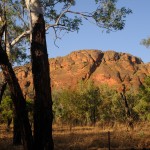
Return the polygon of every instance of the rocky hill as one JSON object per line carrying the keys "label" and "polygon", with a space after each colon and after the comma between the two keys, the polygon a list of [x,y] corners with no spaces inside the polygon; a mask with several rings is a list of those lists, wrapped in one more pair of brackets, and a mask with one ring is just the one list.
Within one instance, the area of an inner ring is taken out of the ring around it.
{"label": "rocky hill", "polygon": [[[113,86],[117,88],[118,89],[123,85],[121,84],[125,84],[128,90],[132,88],[137,90],[142,83],[144,79],[147,75],[150,75],[150,63],[146,64],[145,65],[141,59],[126,53],[120,53],[113,51],[109,51],[103,52],[99,50],[81,50],[79,51],[75,51],[64,57],[60,57],[49,59],[50,65],[51,81],[52,87],[56,89],[65,88],[74,88],[80,80],[93,80],[96,85],[108,84],[109,86]],[[20,84],[24,92],[24,93],[28,93],[32,94],[33,84],[32,80],[31,65],[29,64],[21,67],[17,67],[14,69],[17,75]]]}

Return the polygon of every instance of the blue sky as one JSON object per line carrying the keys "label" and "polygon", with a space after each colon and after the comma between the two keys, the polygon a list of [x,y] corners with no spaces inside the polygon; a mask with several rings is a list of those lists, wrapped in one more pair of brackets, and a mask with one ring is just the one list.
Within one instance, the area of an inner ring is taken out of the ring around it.
{"label": "blue sky", "polygon": [[[53,36],[50,32],[47,36],[47,42],[49,58],[50,57],[64,56],[66,55],[73,51],[77,50],[86,49],[98,49],[103,51],[112,50],[119,52],[123,52],[132,54],[133,55],[141,58],[145,63],[150,62],[150,49],[145,48],[144,46],[140,44],[140,41],[144,38],[146,38],[150,36],[150,0],[118,0],[118,6],[124,6],[131,9],[134,12],[126,17],[126,24],[124,29],[120,31],[108,33],[104,32],[101,31],[103,30],[97,27],[97,26],[86,21],[84,21],[82,27],[81,25],[80,30],[78,33],[74,32],[74,33],[65,34],[61,40],[57,40],[57,44],[59,47],[58,49],[53,43]],[[76,6],[71,9],[73,9],[77,11],[80,10],[82,11],[95,9],[94,8],[94,0],[77,0]]]}

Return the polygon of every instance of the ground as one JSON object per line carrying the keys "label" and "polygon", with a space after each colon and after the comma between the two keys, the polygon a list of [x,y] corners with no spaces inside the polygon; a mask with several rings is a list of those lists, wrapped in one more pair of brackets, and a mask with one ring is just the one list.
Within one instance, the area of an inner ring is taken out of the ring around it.
{"label": "ground", "polygon": [[[120,124],[113,127],[113,128],[108,126],[104,128],[104,127],[100,126],[92,127],[85,126],[87,127],[74,127],[70,130],[71,129],[67,126],[61,125],[58,126],[54,125],[53,128],[53,135],[55,146],[55,150],[108,150],[109,148],[109,144],[108,135],[110,132],[110,149],[113,150],[150,150],[150,123],[139,123],[135,125],[134,130],[130,130],[125,127],[124,125],[120,125]],[[23,150],[21,146],[13,146],[12,143],[12,127],[9,132],[6,129],[5,125],[0,125],[0,150]]]}

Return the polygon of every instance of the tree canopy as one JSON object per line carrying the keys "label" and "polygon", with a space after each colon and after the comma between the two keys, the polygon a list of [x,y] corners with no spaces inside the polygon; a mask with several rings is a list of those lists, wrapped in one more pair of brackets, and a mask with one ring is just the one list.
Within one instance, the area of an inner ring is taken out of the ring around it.
{"label": "tree canopy", "polygon": [[[43,12],[45,18],[46,26],[45,25],[46,30],[51,29],[54,31],[55,36],[55,40],[59,38],[65,32],[70,32],[79,31],[80,25],[82,25],[83,19],[88,20],[92,22],[101,28],[105,28],[107,32],[114,30],[123,30],[125,23],[125,17],[132,12],[130,9],[126,9],[125,7],[117,8],[116,3],[117,5],[117,0],[93,0],[93,3],[95,3],[96,9],[91,12],[86,12],[74,11],[73,6],[75,6],[77,2],[76,0],[40,0],[40,4],[42,8]],[[27,50],[29,46],[29,35],[31,32],[31,22],[30,15],[26,7],[28,7],[34,9],[34,3],[25,4],[26,0],[2,0],[0,3],[0,27],[6,19],[7,21],[7,42],[7,46],[11,54],[10,58],[12,62],[16,61],[20,63],[28,58],[25,50]],[[31,10],[31,12],[33,11],[35,10]]]}

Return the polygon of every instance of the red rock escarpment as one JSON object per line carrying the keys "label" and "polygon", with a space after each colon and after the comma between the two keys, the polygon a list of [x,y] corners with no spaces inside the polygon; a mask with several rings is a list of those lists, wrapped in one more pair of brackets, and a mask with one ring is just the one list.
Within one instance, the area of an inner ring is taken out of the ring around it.
{"label": "red rock escarpment", "polygon": [[[141,59],[126,53],[120,53],[113,51],[109,51],[103,52],[99,50],[81,50],[79,51],[75,51],[66,56],[62,57],[53,58],[49,59],[50,64],[51,82],[52,88],[58,89],[63,88],[74,88],[80,80],[93,80],[96,85],[99,86],[103,84],[108,84],[109,86],[113,86],[117,88],[118,90],[124,83],[128,89],[134,88],[133,89],[137,90],[142,83],[147,75],[150,75],[150,63],[146,64],[143,63]],[[17,76],[22,89],[23,89],[24,93],[33,94],[32,89],[33,91],[33,86],[31,68],[30,64],[26,64],[28,65],[17,67],[14,69]]]}

